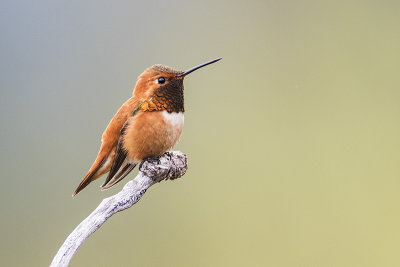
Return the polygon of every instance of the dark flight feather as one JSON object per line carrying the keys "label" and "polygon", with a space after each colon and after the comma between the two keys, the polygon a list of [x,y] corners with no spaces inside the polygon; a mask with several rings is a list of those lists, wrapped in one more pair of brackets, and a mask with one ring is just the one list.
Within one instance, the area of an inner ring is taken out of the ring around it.
{"label": "dark flight feather", "polygon": [[123,145],[123,141],[124,135],[128,125],[127,121],[122,128],[120,132],[120,134],[115,155],[114,156],[114,160],[110,171],[105,181],[102,186],[102,189],[108,189],[121,180],[132,171],[136,164],[132,164],[127,162],[126,161],[127,152],[124,150]]}

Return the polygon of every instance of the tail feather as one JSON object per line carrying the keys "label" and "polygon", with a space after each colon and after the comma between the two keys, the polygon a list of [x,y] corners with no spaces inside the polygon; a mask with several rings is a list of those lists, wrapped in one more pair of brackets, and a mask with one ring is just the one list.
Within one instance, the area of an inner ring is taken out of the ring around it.
{"label": "tail feather", "polygon": [[104,157],[96,167],[92,170],[93,169],[89,170],[89,171],[80,183],[73,194],[72,197],[74,197],[81,191],[89,184],[93,181],[97,179],[100,175],[97,174],[97,173],[102,166],[103,166],[106,161],[107,157]]}

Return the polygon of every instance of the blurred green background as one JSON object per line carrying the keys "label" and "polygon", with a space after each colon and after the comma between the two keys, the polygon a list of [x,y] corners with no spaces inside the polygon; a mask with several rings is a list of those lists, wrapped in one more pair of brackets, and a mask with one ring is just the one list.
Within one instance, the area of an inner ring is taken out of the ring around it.
{"label": "blurred green background", "polygon": [[0,257],[2,266],[47,266],[66,237],[105,197],[115,194],[137,171],[107,192],[98,190],[104,178],[92,184],[73,200],[71,194],[94,160],[99,149],[101,134],[120,105],[130,96],[137,77],[148,66],[159,63],[183,70],[218,57],[223,57],[222,61],[191,74],[185,81],[185,129],[177,148],[189,156],[189,170],[182,179],[156,185],[132,208],[113,217],[81,247],[71,262],[71,266],[399,266],[400,222],[400,81],[399,77],[400,57],[400,3],[396,1],[170,1],[1,1],[0,6],[0,156],[1,184]]}

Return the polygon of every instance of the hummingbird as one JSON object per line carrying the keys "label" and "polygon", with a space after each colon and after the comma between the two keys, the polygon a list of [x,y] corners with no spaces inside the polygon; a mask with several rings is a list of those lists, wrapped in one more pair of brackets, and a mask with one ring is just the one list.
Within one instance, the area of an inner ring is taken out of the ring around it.
{"label": "hummingbird", "polygon": [[159,64],[147,68],[138,78],[131,97],[121,106],[109,123],[102,135],[101,144],[97,157],[86,175],[76,189],[72,196],[74,197],[90,183],[108,172],[107,178],[101,187],[104,191],[119,182],[133,170],[135,166],[146,158],[160,156],[172,148],[180,138],[184,123],[184,88],[183,81],[186,76],[196,70],[218,61],[223,58],[218,58],[184,71],[179,71],[167,66]]}

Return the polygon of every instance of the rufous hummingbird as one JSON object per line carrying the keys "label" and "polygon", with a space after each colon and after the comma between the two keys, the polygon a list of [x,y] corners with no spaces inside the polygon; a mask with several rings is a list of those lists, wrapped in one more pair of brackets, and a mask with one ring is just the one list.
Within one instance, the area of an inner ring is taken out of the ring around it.
{"label": "rufous hummingbird", "polygon": [[183,129],[184,121],[184,89],[183,80],[186,75],[200,68],[218,61],[222,58],[219,58],[184,71],[178,71],[165,65],[154,65],[146,70],[139,76],[133,91],[133,96],[123,104],[114,116],[103,133],[101,146],[96,159],[90,169],[73,194],[73,197],[83,189],[91,182],[97,179],[104,174],[109,172],[104,184],[100,187],[104,190],[111,187],[120,181],[133,170],[136,165],[148,157],[160,156],[173,147],[179,139]]}

